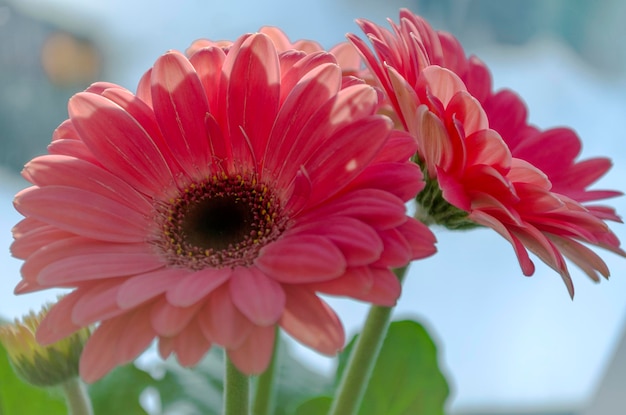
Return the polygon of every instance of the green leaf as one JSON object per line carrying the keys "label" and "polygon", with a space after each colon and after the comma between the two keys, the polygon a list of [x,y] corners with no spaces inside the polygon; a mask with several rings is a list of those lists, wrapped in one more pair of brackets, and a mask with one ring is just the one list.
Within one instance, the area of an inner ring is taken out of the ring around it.
{"label": "green leaf", "polygon": [[8,358],[5,348],[0,343],[0,415],[31,414],[66,415],[67,411],[64,398],[59,390],[55,388],[39,388],[28,384],[18,378],[10,364]]}
{"label": "green leaf", "polygon": [[89,394],[91,398],[95,415],[108,415],[113,414],[136,415],[147,415],[147,413],[140,404],[139,398],[145,389],[155,384],[155,380],[146,372],[137,368],[133,363],[116,368],[102,379],[95,383],[89,386]]}
{"label": "green leaf", "polygon": [[[449,387],[438,366],[437,351],[435,345],[425,329],[417,322],[406,320],[391,323],[358,414],[363,415],[443,415],[445,403],[449,393]],[[339,378],[344,369],[350,352],[356,340],[356,335],[340,356],[337,377]]]}
{"label": "green leaf", "polygon": [[302,403],[296,410],[294,415],[326,415],[331,407],[332,399],[331,397],[323,396],[319,396],[308,400]]}
{"label": "green leaf", "polygon": [[276,399],[276,404],[274,415],[282,415],[293,414],[295,409],[305,400],[322,395],[331,395],[333,391],[333,380],[329,377],[314,371],[295,358],[291,352],[288,343],[283,340],[279,348],[277,377],[275,381]]}

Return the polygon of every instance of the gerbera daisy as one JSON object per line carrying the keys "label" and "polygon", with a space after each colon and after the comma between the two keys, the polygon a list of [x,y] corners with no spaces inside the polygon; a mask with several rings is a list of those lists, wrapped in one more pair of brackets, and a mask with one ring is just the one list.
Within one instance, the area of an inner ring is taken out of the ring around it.
{"label": "gerbera daisy", "polygon": [[603,220],[621,221],[612,208],[600,206],[583,206],[584,202],[620,195],[616,191],[593,191],[586,189],[610,168],[610,160],[599,158],[580,162],[574,161],[580,151],[580,140],[570,129],[540,130],[528,124],[526,108],[522,101],[511,91],[492,92],[491,77],[486,66],[475,57],[467,57],[458,41],[448,33],[434,31],[426,21],[405,9],[400,12],[400,24],[391,23],[392,31],[365,20],[357,21],[371,42],[372,49],[355,35],[349,35],[349,39],[363,56],[373,76],[384,89],[401,125],[415,137],[418,144],[417,160],[427,175],[427,189],[418,195],[418,201],[426,213],[424,220],[435,222],[451,228],[466,228],[478,225],[490,226],[512,243],[525,276],[534,274],[534,265],[527,254],[527,248],[560,274],[572,296],[573,288],[564,257],[568,258],[596,281],[599,273],[607,278],[610,272],[602,259],[580,242],[602,247],[625,256],[617,238]]}
{"label": "gerbera daisy", "polygon": [[133,360],[156,338],[163,358],[174,353],[182,365],[195,365],[213,343],[224,347],[230,359],[245,374],[261,373],[269,363],[277,325],[301,342],[324,354],[334,354],[344,346],[344,332],[338,317],[316,293],[341,295],[382,305],[394,305],[401,288],[391,268],[434,253],[434,237],[424,225],[405,215],[405,205],[423,186],[420,169],[410,162],[416,144],[408,134],[393,130],[389,119],[377,114],[378,94],[370,85],[342,82],[342,72],[331,53],[279,54],[270,38],[261,33],[239,37],[225,53],[218,45],[198,48],[189,59],[175,50],[161,56],[141,80],[136,95],[114,84],[98,83],[69,100],[69,119],[56,130],[48,154],[28,162],[22,175],[34,185],[15,196],[15,208],[26,217],[14,227],[13,255],[25,260],[17,294],[56,286],[73,289],[48,313],[37,334],[39,341],[49,344],[87,325],[100,322],[84,349],[80,369],[82,378],[93,382],[117,365]]}

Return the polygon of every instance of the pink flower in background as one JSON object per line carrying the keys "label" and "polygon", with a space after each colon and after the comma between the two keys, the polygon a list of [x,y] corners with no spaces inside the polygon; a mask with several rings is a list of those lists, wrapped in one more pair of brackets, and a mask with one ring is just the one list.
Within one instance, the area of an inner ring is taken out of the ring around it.
{"label": "pink flower in background", "polygon": [[383,88],[402,125],[415,137],[418,144],[418,161],[427,175],[427,188],[418,195],[418,202],[426,212],[425,219],[452,228],[466,228],[477,224],[491,227],[512,243],[525,276],[534,274],[534,266],[526,250],[531,251],[561,275],[571,295],[574,291],[564,257],[569,259],[595,280],[599,280],[599,274],[608,277],[609,271],[603,260],[582,243],[598,246],[625,256],[619,241],[604,221],[620,221],[613,208],[602,206],[585,206],[585,202],[617,196],[619,191],[587,190],[589,186],[607,172],[611,164],[605,157],[576,162],[581,147],[580,140],[571,129],[560,128],[542,131],[528,124],[526,107],[517,95],[507,90],[493,93],[490,73],[485,65],[475,57],[467,57],[459,42],[450,34],[434,31],[425,20],[405,9],[400,12],[400,24],[392,23],[392,31],[365,20],[357,21],[371,42],[372,48],[355,35],[349,35],[350,40],[363,56],[372,74]]}
{"label": "pink flower in background", "polygon": [[419,168],[409,160],[417,148],[409,134],[393,130],[389,119],[378,114],[378,93],[369,85],[343,81],[342,72],[331,53],[282,53],[266,34],[244,35],[224,50],[221,45],[198,46],[188,58],[175,51],[161,56],[141,80],[136,95],[114,84],[98,83],[69,101],[69,119],[56,130],[48,154],[28,162],[22,175],[34,185],[15,196],[15,208],[26,217],[14,227],[13,255],[25,260],[17,294],[58,286],[73,289],[49,313],[36,335],[44,343],[51,343],[93,323],[100,322],[86,346],[81,361],[81,377],[94,382],[117,365],[131,361],[157,337],[161,356],[175,354],[182,365],[195,365],[213,343],[224,347],[237,368],[248,374],[261,373],[269,363],[277,325],[299,341],[324,354],[334,354],[344,346],[344,332],[338,317],[316,293],[345,296],[382,305],[393,305],[400,294],[400,284],[390,269],[435,253],[434,237],[424,225],[405,215],[405,204],[424,186]]}

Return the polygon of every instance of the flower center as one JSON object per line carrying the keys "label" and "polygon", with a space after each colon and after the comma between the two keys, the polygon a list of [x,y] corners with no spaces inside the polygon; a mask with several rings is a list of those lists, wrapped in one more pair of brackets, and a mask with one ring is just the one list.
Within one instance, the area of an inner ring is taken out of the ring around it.
{"label": "flower center", "polygon": [[209,180],[198,183],[192,183],[175,198],[157,208],[161,231],[156,243],[170,264],[197,270],[209,267],[218,267],[249,265],[257,256],[260,249],[268,243],[276,239],[286,228],[287,219],[282,213],[280,201],[267,185],[258,182],[253,178],[223,175],[220,179],[216,176]]}
{"label": "flower center", "polygon": [[181,228],[187,243],[200,248],[222,250],[245,239],[248,235],[253,234],[256,223],[248,205],[243,203],[233,195],[208,198],[186,207],[186,212],[182,218]]}

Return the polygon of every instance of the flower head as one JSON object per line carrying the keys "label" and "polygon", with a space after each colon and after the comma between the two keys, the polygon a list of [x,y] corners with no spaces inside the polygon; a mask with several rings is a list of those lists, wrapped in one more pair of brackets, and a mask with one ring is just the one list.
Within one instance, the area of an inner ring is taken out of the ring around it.
{"label": "flower head", "polygon": [[600,190],[587,190],[589,186],[608,171],[611,163],[606,157],[576,162],[580,149],[580,141],[573,131],[564,128],[542,131],[528,124],[526,106],[516,94],[507,90],[495,92],[491,88],[491,77],[486,66],[476,57],[467,57],[459,42],[450,34],[434,31],[425,20],[405,9],[400,12],[400,21],[389,30],[365,20],[358,22],[370,41],[373,49],[355,35],[349,35],[349,39],[361,53],[372,74],[383,88],[400,122],[415,138],[418,144],[417,161],[425,172],[427,184],[417,199],[424,212],[424,220],[441,224],[454,229],[482,225],[491,227],[512,243],[525,276],[534,274],[534,265],[527,252],[531,251],[561,275],[572,296],[573,287],[564,257],[569,259],[596,281],[600,274],[608,278],[609,272],[603,260],[582,243],[595,245],[625,256],[617,238],[608,227],[604,220],[621,221],[612,208],[601,206],[585,206],[585,202],[617,196],[620,192]]}
{"label": "flower head", "polygon": [[90,334],[90,328],[84,328],[67,337],[47,346],[40,345],[35,338],[35,333],[37,329],[50,307],[45,305],[40,312],[36,314],[32,312],[23,317],[21,321],[16,319],[14,323],[0,326],[0,342],[6,349],[9,359],[17,374],[27,382],[37,386],[52,386],[57,385],[77,376],[79,372],[79,360],[84,345]]}
{"label": "flower head", "polygon": [[378,93],[370,86],[352,81],[346,83],[332,54],[281,52],[266,34],[250,34],[237,39],[227,50],[217,44],[197,48],[189,58],[174,50],[160,57],[140,82],[136,95],[114,84],[98,83],[69,101],[69,119],[56,130],[48,154],[28,162],[22,174],[34,185],[15,196],[15,208],[26,217],[14,229],[13,255],[25,259],[18,294],[57,286],[74,289],[47,316],[36,335],[47,344],[90,324],[100,322],[86,346],[81,362],[81,377],[93,382],[117,365],[132,360],[156,338],[162,357],[175,353],[181,365],[194,365],[214,343],[225,348],[234,365],[247,374],[262,372],[269,362],[277,325],[304,344],[329,355],[343,348],[344,332],[338,317],[316,293],[340,295],[383,305],[394,305],[401,288],[390,268],[434,253],[434,237],[424,225],[405,215],[405,204],[423,187],[420,169],[409,160],[416,146],[409,134],[392,130],[390,119],[377,114]]}

